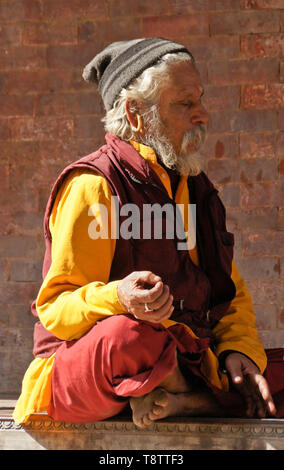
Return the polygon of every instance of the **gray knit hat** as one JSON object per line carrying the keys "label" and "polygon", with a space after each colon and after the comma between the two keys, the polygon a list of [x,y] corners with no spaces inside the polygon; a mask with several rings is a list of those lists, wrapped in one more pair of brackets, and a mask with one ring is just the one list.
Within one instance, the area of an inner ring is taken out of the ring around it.
{"label": "gray knit hat", "polygon": [[95,82],[102,97],[106,110],[111,109],[115,100],[122,89],[128,85],[146,69],[154,64],[164,55],[168,53],[184,52],[189,54],[194,64],[194,59],[191,53],[182,45],[163,38],[141,38],[133,40],[116,42],[109,45],[101,52],[84,68],[83,77],[87,82]]}

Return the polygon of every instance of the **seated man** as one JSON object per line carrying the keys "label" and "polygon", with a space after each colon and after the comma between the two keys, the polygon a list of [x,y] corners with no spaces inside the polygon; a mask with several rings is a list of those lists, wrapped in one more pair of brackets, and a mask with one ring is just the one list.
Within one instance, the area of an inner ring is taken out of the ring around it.
{"label": "seated man", "polygon": [[[116,415],[129,407],[136,425],[143,427],[168,416],[243,416],[256,417],[279,416],[277,397],[283,392],[283,383],[272,389],[263,374],[267,367],[267,358],[256,331],[254,313],[249,293],[233,259],[233,234],[227,232],[224,207],[213,185],[201,169],[199,150],[205,138],[208,115],[201,102],[203,87],[193,57],[184,46],[161,38],[151,38],[117,42],[107,47],[88,64],[83,75],[86,80],[97,83],[106,109],[105,119],[106,144],[95,152],[70,164],[59,176],[53,187],[47,206],[44,219],[46,250],[43,266],[43,282],[31,312],[40,320],[35,324],[34,343],[34,359],[24,376],[22,392],[14,412],[14,420],[24,423],[32,413],[45,411],[54,419],[72,422],[88,422],[102,420]],[[196,231],[192,230],[194,217],[196,207]]]}

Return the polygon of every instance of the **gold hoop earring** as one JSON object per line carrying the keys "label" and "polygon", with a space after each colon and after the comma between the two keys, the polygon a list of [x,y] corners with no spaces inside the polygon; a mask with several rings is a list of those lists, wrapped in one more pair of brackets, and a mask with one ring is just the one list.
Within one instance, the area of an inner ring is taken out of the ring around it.
{"label": "gold hoop earring", "polygon": [[137,132],[139,132],[142,128],[142,119],[140,115],[138,114],[136,114],[137,120],[138,122],[137,127],[131,126],[132,131]]}

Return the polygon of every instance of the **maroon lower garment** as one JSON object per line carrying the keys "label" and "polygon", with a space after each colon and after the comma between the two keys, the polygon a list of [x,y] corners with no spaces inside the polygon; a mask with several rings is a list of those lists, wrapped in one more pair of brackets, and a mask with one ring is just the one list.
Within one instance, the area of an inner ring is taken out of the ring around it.
{"label": "maroon lower garment", "polygon": [[[199,366],[202,356],[208,345],[208,339],[194,339],[183,326],[177,324],[167,329],[161,325],[137,320],[131,315],[116,315],[98,322],[80,340],[63,342],[56,353],[52,381],[52,398],[48,413],[53,419],[70,422],[93,422],[106,419],[122,412],[128,405],[129,397],[145,395],[158,386],[161,382],[175,368],[177,351],[181,369],[190,382],[197,380],[211,389],[220,403],[232,410],[232,416],[244,416],[244,405],[241,397],[236,392],[230,393],[220,392],[209,384],[199,371]],[[273,390],[280,413],[278,417],[284,417],[284,364],[282,360],[282,371],[279,370],[278,357],[276,353],[267,378],[273,384]],[[279,380],[272,382],[277,375]]]}

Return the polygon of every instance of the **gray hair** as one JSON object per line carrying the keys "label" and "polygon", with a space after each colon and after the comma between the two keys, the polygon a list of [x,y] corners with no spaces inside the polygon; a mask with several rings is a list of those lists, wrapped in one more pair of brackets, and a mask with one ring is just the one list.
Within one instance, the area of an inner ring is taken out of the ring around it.
{"label": "gray hair", "polygon": [[[112,109],[108,111],[102,120],[106,131],[115,135],[126,141],[135,140],[136,135],[132,129],[126,115],[125,106],[127,100],[138,102],[146,113],[141,115],[147,119],[148,112],[156,108],[160,95],[169,82],[170,78],[169,65],[173,63],[188,61],[193,62],[188,53],[181,52],[179,53],[170,53],[165,55],[154,65],[148,68],[126,88],[122,89],[118,98],[114,103]],[[132,108],[132,112],[137,110]]]}

